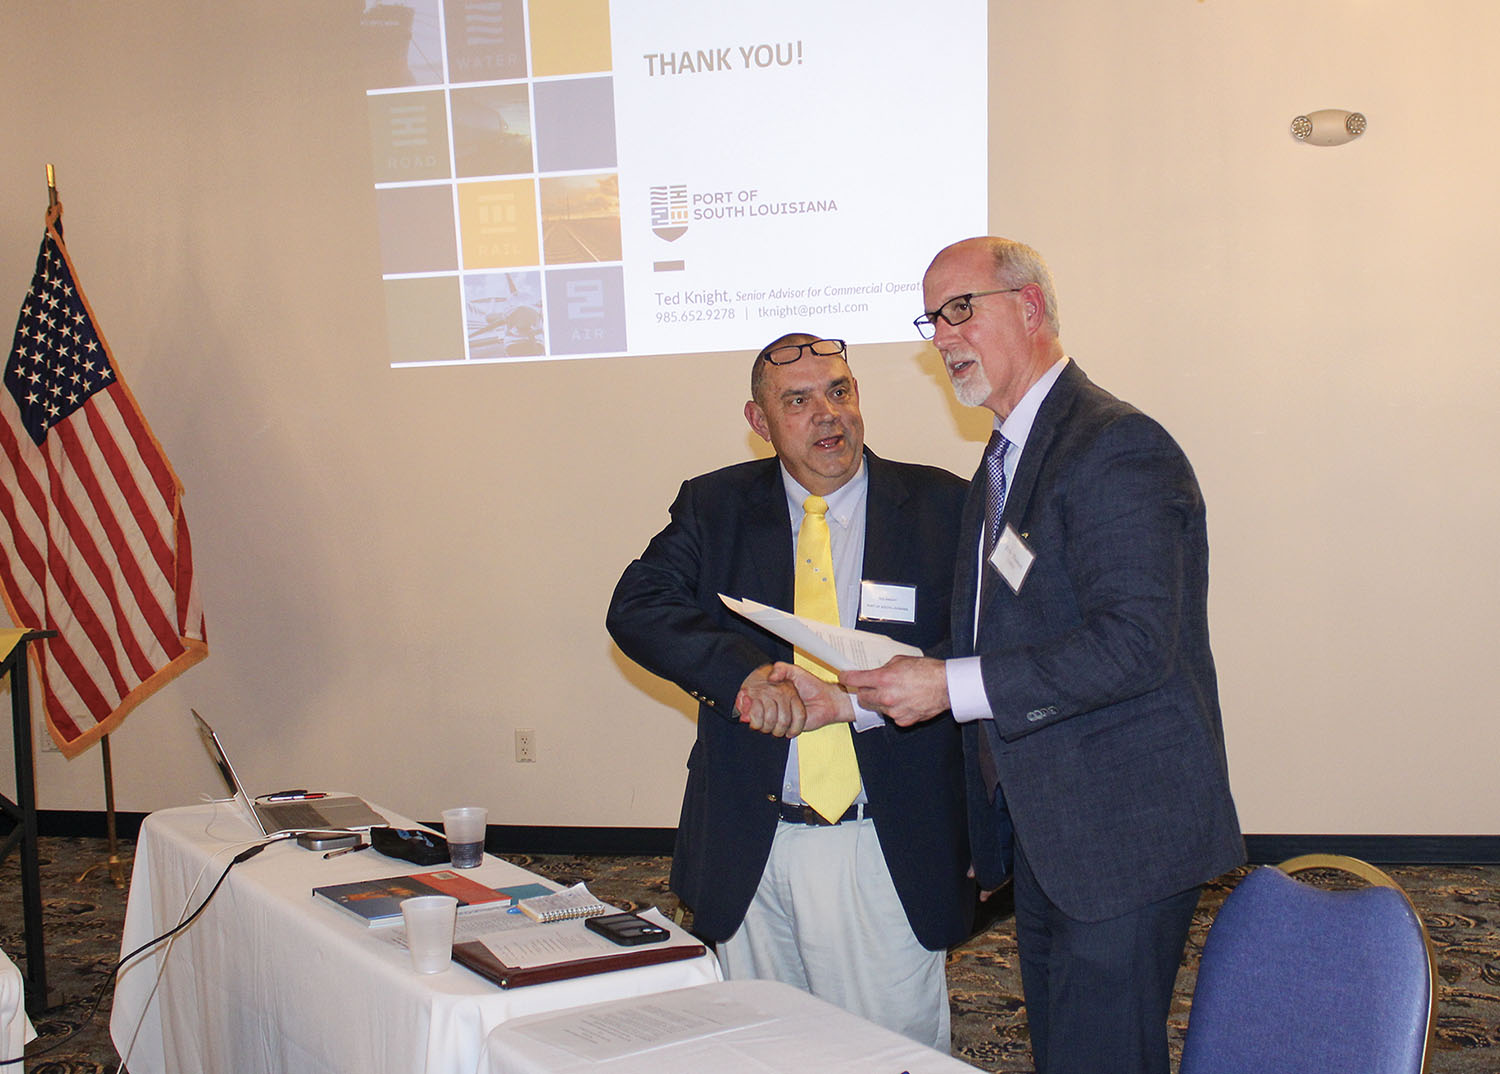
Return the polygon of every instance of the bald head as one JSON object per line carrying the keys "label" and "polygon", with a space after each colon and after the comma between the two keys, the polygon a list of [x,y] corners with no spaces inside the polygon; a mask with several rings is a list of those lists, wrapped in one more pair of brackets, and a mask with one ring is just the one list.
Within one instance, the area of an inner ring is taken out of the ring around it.
{"label": "bald head", "polygon": [[1054,283],[1050,270],[1039,252],[1025,243],[996,236],[978,236],[954,243],[940,251],[929,266],[928,273],[945,257],[969,253],[983,253],[991,263],[989,287],[1008,288],[1034,284],[1039,290],[1045,304],[1044,319],[1052,335],[1060,337],[1060,321]]}
{"label": "bald head", "polygon": [[810,333],[792,332],[781,336],[767,344],[757,353],[752,365],[751,384],[751,399],[758,403],[762,403],[768,369],[772,367],[772,363],[765,361],[763,356],[781,347],[814,342],[822,337]]}
{"label": "bald head", "polygon": [[1064,354],[1057,333],[1056,301],[1051,275],[1041,257],[1028,245],[987,235],[964,240],[939,251],[923,277],[923,302],[932,319],[933,342],[942,357],[959,403],[987,407],[1004,420],[1029,389]]}

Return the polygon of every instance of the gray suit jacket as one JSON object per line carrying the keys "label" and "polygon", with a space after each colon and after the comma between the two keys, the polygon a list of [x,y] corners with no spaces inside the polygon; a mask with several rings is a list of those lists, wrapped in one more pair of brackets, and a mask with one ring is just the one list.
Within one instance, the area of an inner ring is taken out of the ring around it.
{"label": "gray suit jacket", "polygon": [[1180,448],[1158,424],[1097,386],[1071,361],[1040,406],[1008,495],[1003,519],[1036,555],[1018,594],[987,564],[988,583],[974,645],[973,616],[985,477],[977,472],[966,503],[954,594],[952,639],[955,655],[980,654],[984,684],[995,718],[964,726],[973,851],[982,886],[994,886],[1010,869],[1004,818],[989,805],[975,762],[981,734],[989,739],[1011,823],[1041,886],[1053,902],[1076,920],[1104,920],[1197,885],[1245,861],[1245,852],[1230,791],[1207,619],[1208,557],[1204,505],[1195,476]]}

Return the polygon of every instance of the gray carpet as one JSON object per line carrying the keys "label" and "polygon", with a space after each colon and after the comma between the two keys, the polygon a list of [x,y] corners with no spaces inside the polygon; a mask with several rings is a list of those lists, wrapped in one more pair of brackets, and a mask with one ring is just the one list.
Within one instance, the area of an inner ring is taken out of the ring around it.
{"label": "gray carpet", "polygon": [[[30,1045],[25,1069],[33,1074],[74,1074],[115,1070],[119,1059],[109,1040],[107,976],[118,954],[126,891],[110,881],[103,839],[43,839],[43,897],[46,905],[47,967],[53,1007],[33,1020],[42,1038]],[[1441,983],[1436,1049],[1428,1068],[1434,1074],[1500,1074],[1500,866],[1423,866],[1389,868],[1421,912],[1436,949]],[[951,954],[948,966],[955,1053],[981,1070],[1011,1073],[1032,1069],[1010,918],[1003,915]],[[556,855],[507,855],[512,860],[560,883],[584,880],[602,899],[630,908],[654,904],[671,913],[678,905],[667,888],[667,857],[587,857]],[[1210,886],[1201,901],[1178,983],[1171,1024],[1175,1057],[1186,1027],[1197,960],[1215,912],[1242,872]],[[15,854],[0,867],[0,947],[24,966],[18,863]],[[88,1013],[94,995],[101,995],[101,1008],[90,1020]],[[121,845],[127,879],[132,846]]]}

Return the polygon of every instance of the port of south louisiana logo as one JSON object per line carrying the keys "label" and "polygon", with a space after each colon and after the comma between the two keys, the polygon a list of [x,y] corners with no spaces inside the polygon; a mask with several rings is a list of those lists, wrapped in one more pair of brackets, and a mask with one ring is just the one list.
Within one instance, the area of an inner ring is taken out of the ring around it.
{"label": "port of south louisiana logo", "polygon": [[689,198],[686,184],[671,184],[650,187],[650,207],[651,227],[654,234],[665,241],[674,242],[688,231],[689,207]]}

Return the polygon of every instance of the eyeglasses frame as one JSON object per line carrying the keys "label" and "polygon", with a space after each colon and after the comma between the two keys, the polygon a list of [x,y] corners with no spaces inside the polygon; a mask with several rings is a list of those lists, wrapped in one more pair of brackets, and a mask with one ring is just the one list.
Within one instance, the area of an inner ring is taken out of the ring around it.
{"label": "eyeglasses frame", "polygon": [[[972,303],[973,299],[997,294],[1016,293],[1024,290],[1027,285],[1017,287],[976,292],[954,296],[943,302],[937,310],[925,313],[912,321],[922,339],[931,340],[936,336],[936,321],[939,317],[951,327],[956,327],[972,318],[974,314]],[[969,305],[970,313],[956,321],[943,311],[955,302],[963,302]]]}
{"label": "eyeglasses frame", "polygon": [[[839,348],[836,352],[819,356],[826,357],[842,356],[847,363],[847,342],[842,339],[818,339],[799,344],[785,344],[764,350],[757,356],[768,364],[775,366],[786,366],[799,361],[810,348],[821,343],[837,343]],[[769,355],[774,351],[788,350],[793,348],[797,349],[797,356],[789,360],[779,361],[772,359]]]}

